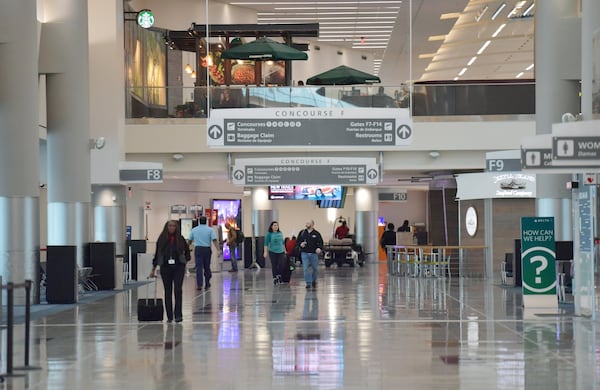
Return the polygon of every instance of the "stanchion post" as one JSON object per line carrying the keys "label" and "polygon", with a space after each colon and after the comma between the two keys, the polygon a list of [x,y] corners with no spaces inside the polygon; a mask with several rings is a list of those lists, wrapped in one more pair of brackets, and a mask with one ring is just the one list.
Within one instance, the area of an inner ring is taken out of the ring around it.
{"label": "stanchion post", "polygon": [[7,331],[6,354],[6,373],[1,375],[3,377],[12,377],[25,376],[22,374],[15,374],[13,371],[13,348],[14,314],[14,283],[10,282],[5,285],[7,292]]}
{"label": "stanchion post", "polygon": [[42,368],[29,365],[30,343],[30,332],[31,310],[31,294],[32,280],[26,280],[25,283],[26,298],[25,307],[25,332],[24,355],[24,366],[20,367],[15,367],[14,370],[37,370]]}
{"label": "stanchion post", "polygon": [[13,326],[14,300],[14,286],[12,282],[8,282],[7,285],[7,339],[6,354],[7,362],[6,366],[7,370],[7,375],[10,376],[13,372]]}
{"label": "stanchion post", "polygon": [[26,280],[25,283],[26,296],[25,309],[25,340],[24,361],[24,365],[26,368],[29,364],[30,330],[30,302],[31,284],[31,280]]}

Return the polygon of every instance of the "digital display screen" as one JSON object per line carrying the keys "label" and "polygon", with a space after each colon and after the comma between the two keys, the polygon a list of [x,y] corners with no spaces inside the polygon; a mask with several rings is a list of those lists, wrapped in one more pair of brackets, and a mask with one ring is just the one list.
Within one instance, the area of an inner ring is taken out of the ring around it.
{"label": "digital display screen", "polygon": [[269,199],[272,200],[342,200],[342,186],[338,185],[274,185],[269,187]]}
{"label": "digital display screen", "polygon": [[190,235],[191,231],[193,227],[193,219],[191,218],[184,218],[180,219],[181,226],[180,227],[181,231],[181,235],[187,239]]}
{"label": "digital display screen", "polygon": [[[212,210],[218,210],[218,224],[221,228],[223,236],[220,240],[225,240],[227,236],[227,231],[225,228],[225,223],[229,223],[233,229],[241,229],[241,199],[213,199],[212,204]],[[231,260],[231,254],[228,246],[224,243],[223,250],[223,260]],[[240,254],[238,249],[237,258],[239,258]]]}

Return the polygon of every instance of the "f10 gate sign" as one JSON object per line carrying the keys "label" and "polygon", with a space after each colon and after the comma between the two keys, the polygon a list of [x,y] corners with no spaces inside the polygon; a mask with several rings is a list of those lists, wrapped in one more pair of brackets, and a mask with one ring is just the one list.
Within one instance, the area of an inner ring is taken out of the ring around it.
{"label": "f10 gate sign", "polygon": [[556,295],[555,241],[554,228],[554,217],[524,217],[521,219],[522,261],[523,295]]}

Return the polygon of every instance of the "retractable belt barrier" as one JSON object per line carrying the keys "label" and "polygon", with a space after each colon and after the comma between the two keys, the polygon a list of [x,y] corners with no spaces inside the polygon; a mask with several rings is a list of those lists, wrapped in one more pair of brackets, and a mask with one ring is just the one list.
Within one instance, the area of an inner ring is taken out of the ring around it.
{"label": "retractable belt barrier", "polygon": [[[24,374],[14,373],[14,370],[36,370],[41,368],[39,367],[29,366],[30,334],[31,308],[31,302],[30,304],[32,281],[27,279],[24,283],[14,283],[10,282],[6,284],[1,284],[0,289],[7,291],[7,307],[6,328],[7,332],[6,349],[6,373],[0,375],[0,381],[3,382],[5,377],[13,377],[24,376]],[[20,367],[13,367],[13,360],[14,326],[14,290],[24,288],[26,293],[25,312],[25,330],[24,353],[24,366]]]}

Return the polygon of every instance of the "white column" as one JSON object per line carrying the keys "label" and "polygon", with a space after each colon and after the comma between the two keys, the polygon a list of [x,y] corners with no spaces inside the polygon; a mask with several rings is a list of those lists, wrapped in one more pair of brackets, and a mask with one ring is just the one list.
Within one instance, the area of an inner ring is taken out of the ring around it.
{"label": "white column", "polygon": [[254,187],[252,190],[252,215],[253,235],[256,237],[263,237],[265,236],[269,226],[272,221],[277,220],[278,216],[278,211],[273,208],[273,201],[269,200],[268,195],[268,187]]}
{"label": "white column", "polygon": [[374,187],[356,187],[354,195],[355,200],[356,218],[355,226],[356,236],[356,242],[362,245],[363,252],[366,254],[367,261],[378,261],[378,230],[377,226],[378,208],[378,190]]}
{"label": "white column", "polygon": [[73,0],[46,0],[44,14],[45,23],[42,28],[42,49],[44,56],[40,55],[40,61],[47,67],[48,165],[48,245],[74,245],[78,247],[77,259],[79,266],[83,266],[83,245],[90,240],[90,195],[91,191],[90,168],[89,73],[88,48],[88,22],[87,1]]}
{"label": "white column", "polygon": [[[39,162],[38,97],[37,36],[36,0],[13,1],[9,0],[0,0],[0,133],[2,137],[0,144],[0,274],[3,283],[10,282],[20,283],[27,279],[33,280],[32,302],[39,301],[37,277],[39,268]],[[15,300],[20,304],[24,304],[24,291],[20,289],[15,291]]]}
{"label": "white column", "polygon": [[[593,63],[594,59],[593,42],[593,33],[600,28],[600,2],[597,0],[582,0],[582,19],[581,42],[581,51],[582,81],[581,86],[582,90],[581,107],[582,115],[585,120],[592,120],[593,104],[592,94],[593,88]],[[595,65],[600,67],[600,64]],[[600,80],[595,81],[600,83]]]}
{"label": "white column", "polygon": [[126,239],[125,235],[127,193],[126,187],[122,185],[93,185],[92,203],[93,209],[93,242],[115,242],[116,252],[117,256],[125,256],[125,243]]}
{"label": "white column", "polygon": [[[89,45],[90,61],[89,65],[90,99],[90,132],[92,138],[105,138],[105,146],[101,149],[91,151],[91,181],[94,185],[93,206],[94,220],[92,237],[95,240],[116,242],[116,255],[125,255],[126,195],[126,188],[119,184],[119,162],[125,160],[125,120],[124,43],[123,0],[88,0]],[[95,196],[97,192],[104,194],[100,197]],[[124,23],[136,23],[132,21]]]}
{"label": "white column", "polygon": [[555,225],[555,240],[558,241],[572,240],[571,202],[570,200],[571,196],[570,190],[566,189],[567,182],[571,180],[570,175],[537,175],[536,179],[537,183],[536,216],[545,217],[554,217]]}
{"label": "white column", "polygon": [[[570,23],[577,20],[577,0],[545,0],[536,2],[535,13],[535,57],[536,97],[536,126],[538,134],[544,134],[551,133],[551,127],[553,123],[560,123],[563,112],[569,112],[576,115],[579,111],[579,86],[580,68],[573,69],[571,61],[575,61],[579,67],[579,53],[577,49],[580,39],[580,34],[576,23]],[[570,54],[578,54],[576,58]]]}
{"label": "white column", "polygon": [[104,148],[91,151],[91,183],[96,184],[119,184],[119,162],[125,160],[125,127],[124,36],[123,28],[124,23],[136,23],[132,21],[123,22],[123,0],[88,0],[89,14],[89,47],[90,133],[92,138],[104,137],[106,141]]}
{"label": "white column", "polygon": [[[535,21],[535,59],[536,91],[536,134],[546,134],[551,133],[552,124],[561,122],[562,114],[568,112],[575,114],[579,113],[579,67],[574,72],[570,62],[579,51],[580,34],[577,29],[577,0],[547,0],[536,2]],[[551,216],[555,218],[555,232],[556,240],[571,240],[572,225],[569,211],[571,194],[564,188],[570,179],[570,175],[537,175],[536,216]],[[570,44],[561,44],[568,41]]]}
{"label": "white column", "polygon": [[270,264],[266,264],[264,257],[264,253],[263,249],[265,236],[272,221],[278,220],[278,210],[274,209],[273,201],[269,200],[267,187],[254,187],[252,190],[252,217],[253,237],[255,245],[255,252],[253,258],[262,266],[270,266]]}

